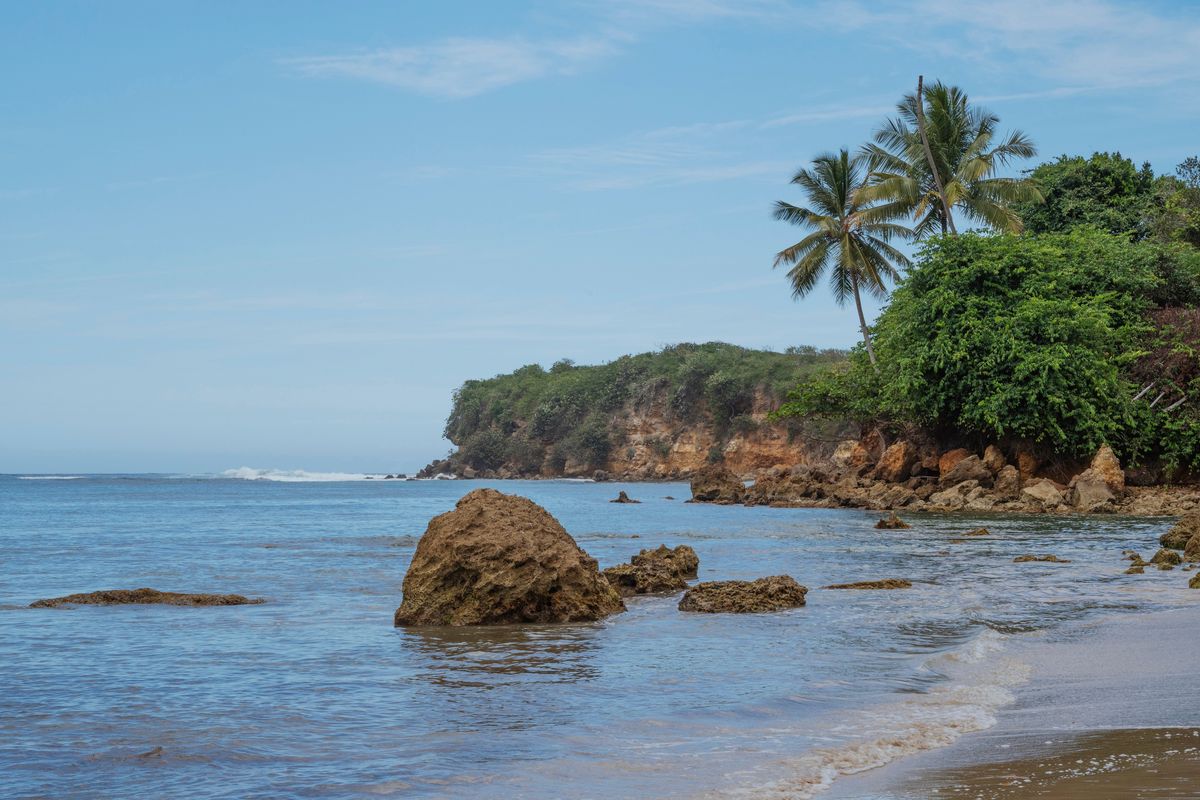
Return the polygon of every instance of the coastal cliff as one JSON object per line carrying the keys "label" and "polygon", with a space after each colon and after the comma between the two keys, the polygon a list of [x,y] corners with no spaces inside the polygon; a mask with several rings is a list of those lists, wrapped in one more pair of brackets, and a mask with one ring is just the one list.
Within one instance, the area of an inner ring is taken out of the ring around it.
{"label": "coastal cliff", "polygon": [[844,351],[792,348],[783,353],[748,349],[722,343],[676,345],[657,352],[622,357],[608,364],[580,367],[564,360],[546,370],[534,364],[488,380],[469,381],[456,392],[445,433],[458,450],[425,468],[423,475],[450,474],[467,477],[591,477],[648,480],[690,477],[708,465],[719,464],[742,475],[776,467],[819,463],[829,458],[841,441],[861,435],[856,423],[831,420],[770,419],[791,388],[814,371],[845,360]]}

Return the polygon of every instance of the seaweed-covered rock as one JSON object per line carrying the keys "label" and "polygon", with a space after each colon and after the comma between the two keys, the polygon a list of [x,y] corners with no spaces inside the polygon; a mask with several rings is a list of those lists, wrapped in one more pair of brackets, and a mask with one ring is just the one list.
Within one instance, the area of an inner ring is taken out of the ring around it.
{"label": "seaweed-covered rock", "polygon": [[887,530],[894,529],[910,529],[911,525],[899,518],[894,511],[889,516],[878,520],[874,526],[877,529],[883,529]]}
{"label": "seaweed-covered rock", "polygon": [[823,587],[824,589],[837,590],[891,590],[911,588],[912,584],[909,580],[892,578],[872,581],[862,581],[850,583],[834,584]]}
{"label": "seaweed-covered rock", "polygon": [[1153,556],[1149,563],[1157,565],[1164,565],[1176,566],[1183,563],[1183,558],[1178,552],[1166,548],[1162,548]]}
{"label": "seaweed-covered rock", "polygon": [[1025,554],[1012,559],[1014,563],[1040,562],[1059,563],[1071,563],[1070,560],[1063,559],[1054,554],[1041,555]]}
{"label": "seaweed-covered rock", "polygon": [[753,613],[777,611],[805,605],[806,588],[788,575],[761,578],[753,581],[721,581],[700,583],[688,590],[679,603],[679,610],[707,613]]}
{"label": "seaweed-covered rock", "polygon": [[403,601],[395,615],[395,625],[471,625],[592,621],[625,610],[618,593],[599,572],[596,561],[580,548],[552,515],[529,499],[480,488],[464,496],[453,510],[432,519],[418,544],[403,584]]}
{"label": "seaweed-covered rock", "polygon": [[104,590],[55,598],[37,600],[29,606],[33,608],[47,608],[68,605],[161,604],[183,606],[222,606],[265,603],[263,598],[249,598],[236,594],[218,594],[165,592],[150,588],[138,589],[126,589]]}
{"label": "seaweed-covered rock", "polygon": [[742,502],[746,491],[743,481],[726,468],[716,465],[711,465],[700,470],[693,477],[690,483],[693,500],[699,502],[709,502],[721,504],[733,504]]}

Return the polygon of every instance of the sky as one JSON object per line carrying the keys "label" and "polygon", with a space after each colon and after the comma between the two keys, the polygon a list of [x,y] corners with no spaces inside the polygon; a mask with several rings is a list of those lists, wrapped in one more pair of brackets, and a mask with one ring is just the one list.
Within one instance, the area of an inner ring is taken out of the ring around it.
{"label": "sky", "polygon": [[464,381],[567,358],[590,364],[683,341],[723,340],[751,347],[851,346],[858,338],[853,308],[839,308],[824,289],[796,303],[772,256],[804,233],[770,217],[774,200],[803,201],[790,176],[821,152],[860,145],[923,74],[958,86],[1038,143],[1039,159],[1113,149],[1165,173],[1200,147],[1200,2],[894,0],[866,3],[769,0],[640,0],[533,2],[51,2],[0,7],[0,354],[0,472],[216,472],[235,467],[411,472],[452,447],[440,434],[454,390]]}

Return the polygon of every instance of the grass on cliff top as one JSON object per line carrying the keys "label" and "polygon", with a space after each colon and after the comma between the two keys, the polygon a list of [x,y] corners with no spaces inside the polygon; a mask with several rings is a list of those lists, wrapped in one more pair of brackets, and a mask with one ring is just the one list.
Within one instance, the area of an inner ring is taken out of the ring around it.
{"label": "grass on cliff top", "polygon": [[579,366],[568,360],[556,362],[548,371],[536,363],[489,379],[468,381],[455,393],[453,407],[445,428],[446,437],[461,447],[487,430],[508,437],[519,431],[529,442],[554,443],[593,426],[597,435],[609,425],[605,416],[625,407],[646,408],[658,398],[666,398],[666,415],[685,423],[708,421],[721,426],[750,411],[757,391],[780,399],[803,378],[817,370],[846,360],[846,351],[795,346],[784,353],[750,349],[719,342],[700,344],[679,344],[654,352],[623,356],[603,365]]}

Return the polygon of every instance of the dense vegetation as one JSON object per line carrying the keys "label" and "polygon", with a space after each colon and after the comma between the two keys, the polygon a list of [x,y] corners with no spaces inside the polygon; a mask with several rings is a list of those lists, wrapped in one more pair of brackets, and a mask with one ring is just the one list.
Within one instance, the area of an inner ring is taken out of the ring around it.
{"label": "dense vegetation", "polygon": [[476,469],[489,470],[505,465],[517,472],[537,472],[545,463],[559,470],[567,460],[602,468],[615,447],[622,445],[618,415],[625,409],[649,410],[658,403],[667,417],[685,425],[705,424],[728,434],[747,422],[756,391],[781,399],[798,381],[824,367],[845,361],[846,351],[791,348],[785,353],[748,349],[722,343],[680,344],[656,352],[624,356],[604,365],[580,366],[564,359],[547,370],[535,364],[486,380],[467,381],[456,393],[444,435],[459,447],[456,461]]}

